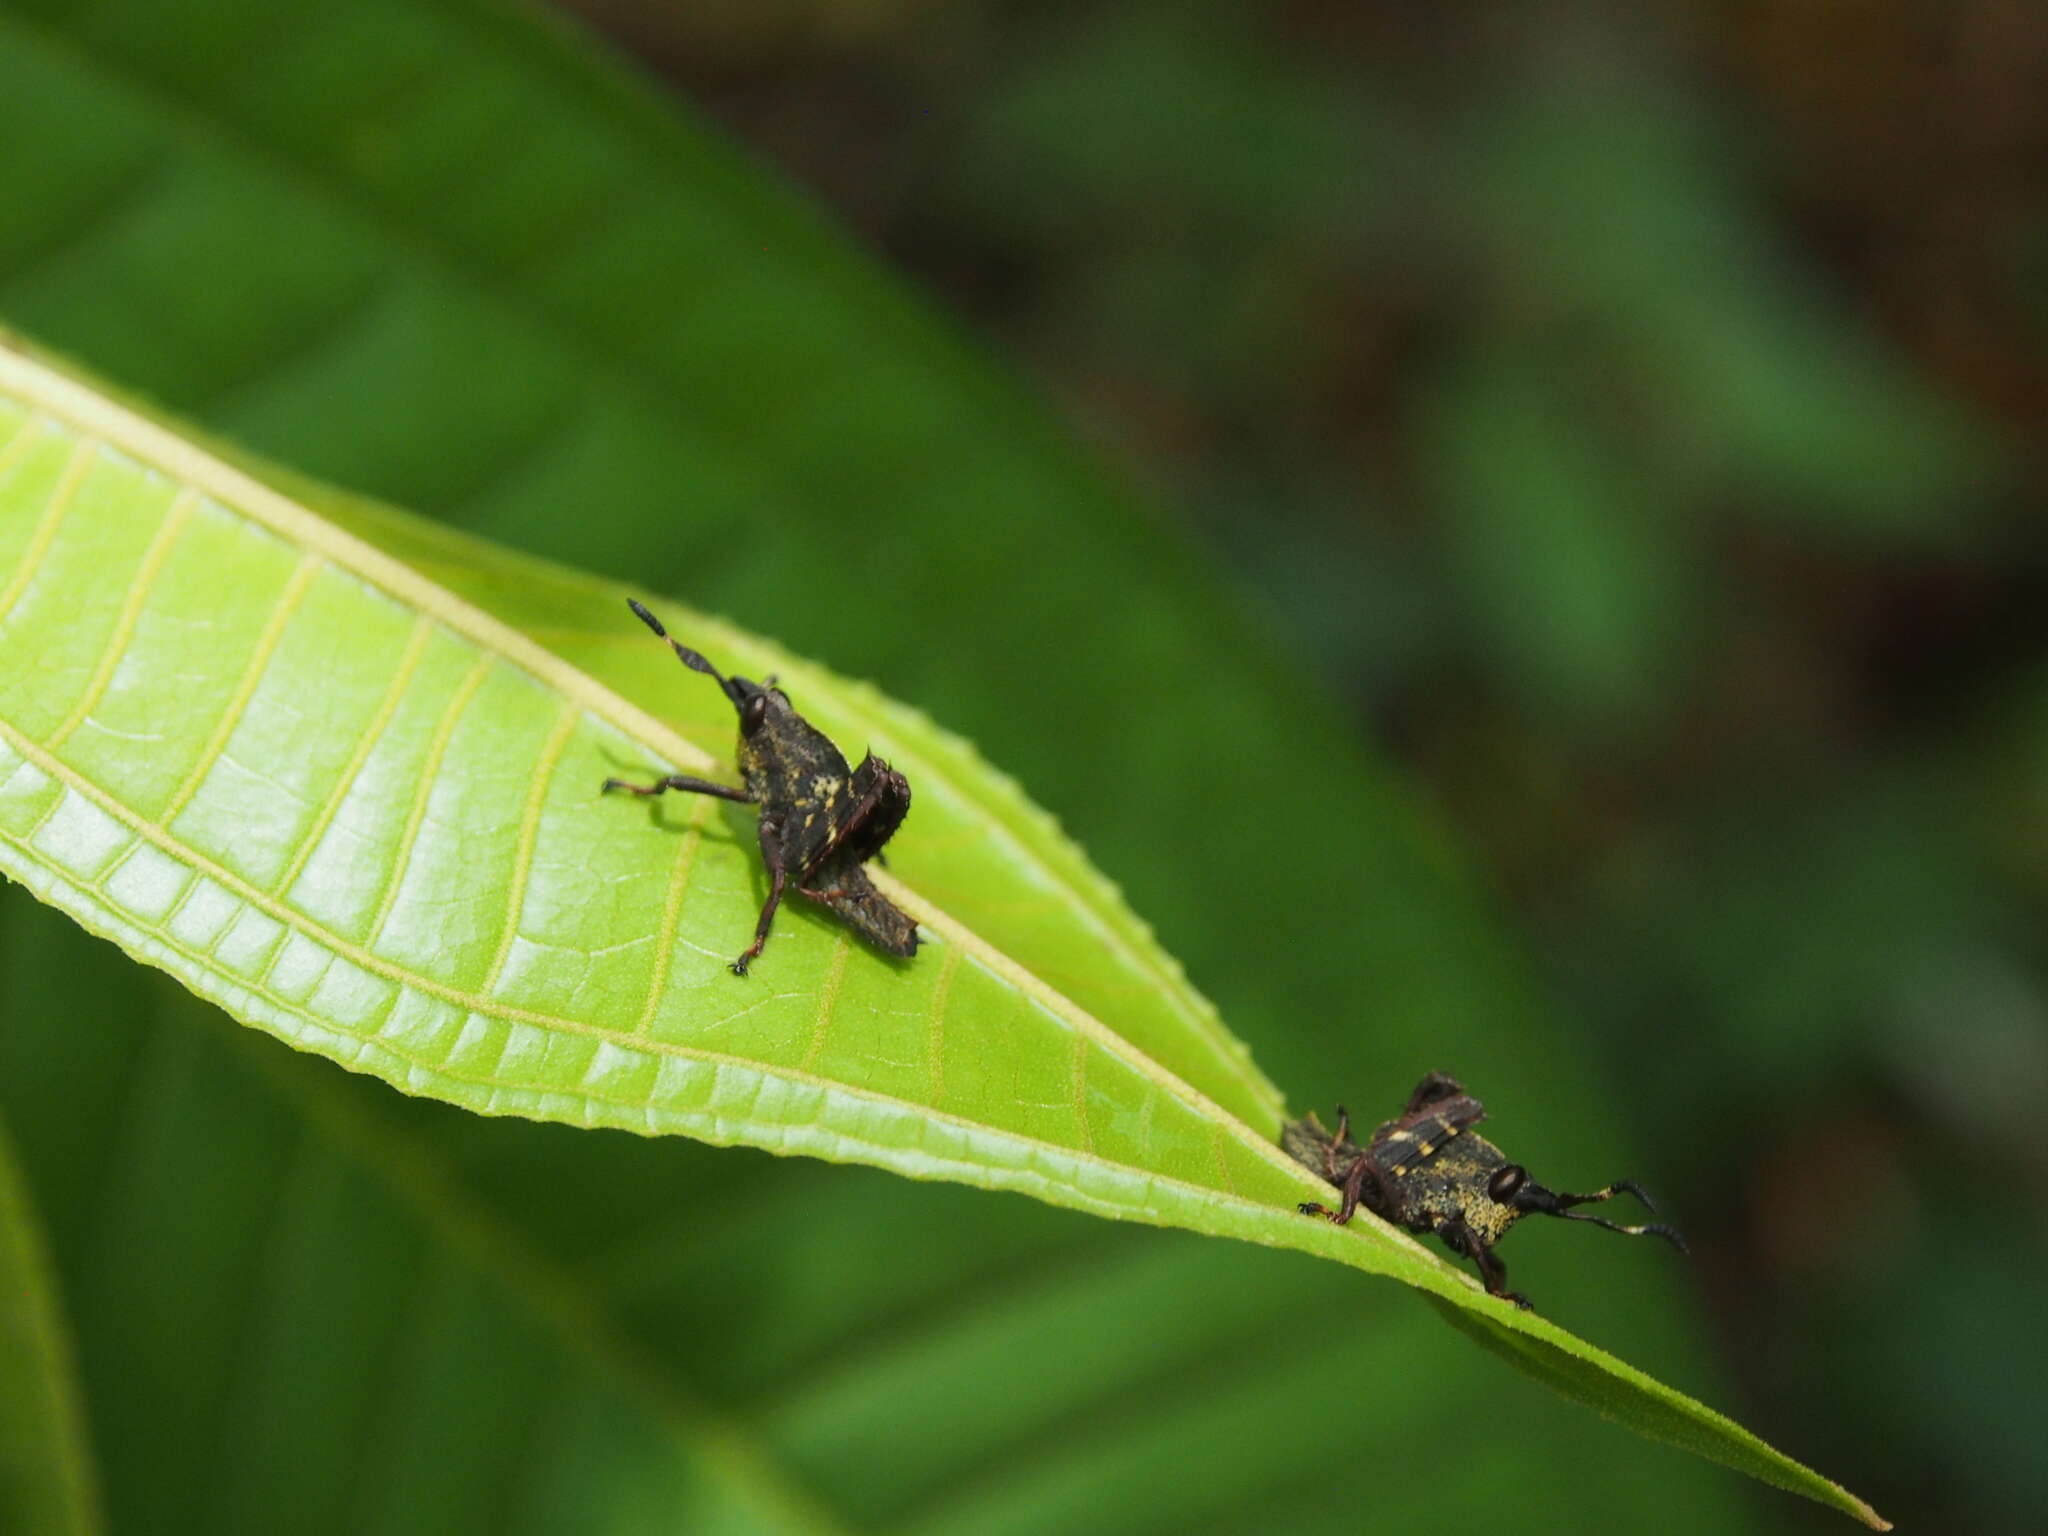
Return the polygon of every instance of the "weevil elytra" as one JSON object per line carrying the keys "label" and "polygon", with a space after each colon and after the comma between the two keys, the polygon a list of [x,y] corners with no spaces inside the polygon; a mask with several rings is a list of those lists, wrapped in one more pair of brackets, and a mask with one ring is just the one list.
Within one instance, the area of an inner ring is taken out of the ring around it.
{"label": "weevil elytra", "polygon": [[761,683],[721,675],[704,656],[675,640],[645,607],[629,598],[632,612],[672,649],[687,668],[714,678],[739,713],[738,767],[745,787],[734,787],[687,775],[671,775],[647,786],[607,778],[602,791],[621,789],[646,797],[677,789],[761,806],[757,840],[771,882],[751,946],[730,964],[741,977],[763,950],[787,885],[824,906],[886,953],[907,957],[917,952],[917,924],[876,888],[863,865],[877,857],[907,815],[912,795],[906,778],[871,752],[852,770],[836,745],[797,713],[772,676]]}
{"label": "weevil elytra", "polygon": [[1344,1201],[1336,1211],[1313,1201],[1298,1207],[1304,1213],[1345,1225],[1361,1205],[1384,1219],[1419,1234],[1435,1233],[1454,1253],[1475,1260],[1488,1293],[1527,1309],[1527,1297],[1505,1290],[1506,1267],[1492,1248],[1521,1215],[1535,1213],[1588,1222],[1631,1236],[1660,1236],[1684,1252],[1685,1242],[1675,1230],[1662,1224],[1625,1225],[1571,1209],[1628,1192],[1655,1214],[1654,1203],[1636,1182],[1622,1178],[1591,1194],[1565,1194],[1546,1189],[1471,1128],[1486,1116],[1483,1105],[1446,1074],[1430,1073],[1415,1087],[1401,1116],[1381,1124],[1364,1147],[1351,1140],[1348,1113],[1340,1107],[1334,1135],[1312,1115],[1283,1127],[1282,1146],[1290,1155],[1341,1189]]}

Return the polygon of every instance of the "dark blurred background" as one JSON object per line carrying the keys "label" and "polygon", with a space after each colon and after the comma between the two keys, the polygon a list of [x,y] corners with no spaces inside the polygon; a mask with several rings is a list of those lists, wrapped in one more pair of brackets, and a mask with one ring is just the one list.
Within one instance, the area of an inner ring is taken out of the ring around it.
{"label": "dark blurred background", "polygon": [[[891,0],[578,0],[572,11],[667,85],[663,102],[525,0],[0,0],[0,323],[281,464],[733,618],[912,703],[982,744],[1117,878],[1299,1107],[1391,1106],[1424,1068],[1458,1070],[1493,1104],[1500,1140],[1557,1183],[1639,1172],[1694,1240],[1694,1260],[1548,1224],[1506,1255],[1548,1315],[1755,1428],[1912,1530],[2035,1533],[2048,1500],[2042,1405],[2048,866],[2048,549],[2037,532],[2048,310],[2048,11],[2020,0],[1789,0],[1711,5],[942,5]],[[586,1525],[607,1508],[678,1521],[671,1399],[715,1409],[774,1486],[859,1530],[1145,1532],[1352,1527],[1841,1531],[1841,1518],[1624,1435],[1468,1350],[1411,1298],[1332,1266],[804,1160],[475,1116],[391,1093],[230,1026],[12,890],[0,896],[0,1105],[63,1285],[108,1506],[121,1529],[348,1529],[387,1506],[433,1531],[504,1529],[545,1451]],[[988,371],[1013,369],[1094,442],[1081,454]],[[414,1460],[464,1481],[468,1526],[416,1497]],[[810,219],[753,160],[810,189]],[[702,107],[747,153],[704,141]]]}
{"label": "dark blurred background", "polygon": [[1625,1119],[1694,1239],[1704,1293],[1748,1421],[1915,1530],[2030,1529],[2048,1500],[2037,1362],[2048,1358],[2039,1266],[2048,1247],[2048,1002],[2042,968],[2048,885],[2048,551],[2038,527],[2048,409],[2048,10],[2024,0],[1744,0],[1667,6],[1356,3],[1002,6],[890,0],[574,0],[573,10],[709,111],[994,345],[1189,520],[1250,603],[1455,822],[1565,1008],[1593,1028]]}

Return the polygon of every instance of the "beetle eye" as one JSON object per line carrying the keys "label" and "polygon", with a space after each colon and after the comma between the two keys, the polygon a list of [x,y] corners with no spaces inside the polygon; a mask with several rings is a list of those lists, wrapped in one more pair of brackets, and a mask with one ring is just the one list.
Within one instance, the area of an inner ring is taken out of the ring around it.
{"label": "beetle eye", "polygon": [[758,731],[764,722],[767,709],[767,697],[765,693],[757,693],[748,699],[741,712],[741,729],[746,735],[751,735]]}
{"label": "beetle eye", "polygon": [[1495,1171],[1488,1182],[1488,1195],[1495,1203],[1506,1204],[1511,1202],[1526,1180],[1526,1170],[1519,1165],[1509,1164]]}

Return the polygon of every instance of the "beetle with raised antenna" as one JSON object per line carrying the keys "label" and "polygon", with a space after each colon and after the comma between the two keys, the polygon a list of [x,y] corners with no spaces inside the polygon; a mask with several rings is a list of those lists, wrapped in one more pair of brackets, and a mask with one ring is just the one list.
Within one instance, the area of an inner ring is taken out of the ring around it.
{"label": "beetle with raised antenna", "polygon": [[649,798],[673,789],[761,806],[757,837],[770,884],[751,945],[730,964],[735,975],[745,976],[764,948],[786,888],[819,903],[885,953],[902,957],[914,955],[919,944],[916,923],[875,886],[864,865],[876,858],[908,814],[911,796],[907,779],[871,752],[853,769],[836,745],[794,709],[772,676],[761,682],[721,674],[704,656],[673,638],[648,608],[629,598],[631,611],[690,668],[717,681],[739,716],[737,763],[744,786],[736,787],[689,775],[671,774],[647,785],[607,778],[602,791],[618,789]]}

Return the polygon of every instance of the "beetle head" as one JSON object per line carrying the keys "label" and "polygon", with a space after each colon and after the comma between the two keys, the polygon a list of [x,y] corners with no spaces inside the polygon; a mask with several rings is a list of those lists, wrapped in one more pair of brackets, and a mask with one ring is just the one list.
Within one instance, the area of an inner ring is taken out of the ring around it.
{"label": "beetle head", "polygon": [[678,645],[676,650],[687,666],[714,678],[735,708],[743,737],[753,737],[772,721],[791,715],[793,711],[787,697],[776,685],[773,676],[761,683],[739,676],[722,676],[698,653]]}
{"label": "beetle head", "polygon": [[712,678],[733,704],[739,716],[742,735],[750,737],[758,733],[769,720],[791,712],[788,698],[778,689],[773,675],[760,684],[742,677],[722,675],[701,653],[675,639],[652,613],[636,600],[628,598],[629,607],[656,635],[668,643],[685,666]]}

